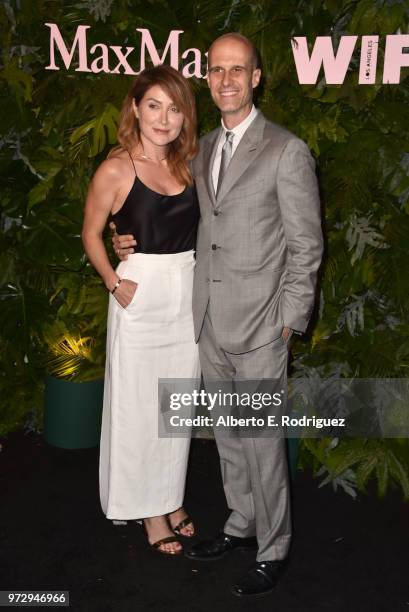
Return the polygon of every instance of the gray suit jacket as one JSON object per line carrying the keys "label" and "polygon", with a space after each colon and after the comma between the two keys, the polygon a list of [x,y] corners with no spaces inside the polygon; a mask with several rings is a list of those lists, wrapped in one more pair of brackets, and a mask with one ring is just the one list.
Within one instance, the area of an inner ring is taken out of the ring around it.
{"label": "gray suit jacket", "polygon": [[198,232],[193,298],[193,310],[196,339],[199,338],[209,299],[212,324],[221,347],[229,353],[242,353],[257,348],[279,337],[284,326],[303,332],[306,328],[313,309],[317,274],[322,255],[322,238],[319,197],[314,162],[305,143],[283,128],[268,121],[260,112],[242,138],[233,156],[217,197],[214,192],[211,175],[220,129],[216,129],[201,139],[199,152],[193,163],[193,170],[200,203],[201,215]]}

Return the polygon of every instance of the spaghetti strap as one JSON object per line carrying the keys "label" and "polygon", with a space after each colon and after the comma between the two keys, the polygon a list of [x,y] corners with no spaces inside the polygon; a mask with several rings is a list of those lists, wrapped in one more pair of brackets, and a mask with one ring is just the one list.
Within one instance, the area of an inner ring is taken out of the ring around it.
{"label": "spaghetti strap", "polygon": [[135,176],[137,176],[136,168],[134,162],[134,161],[129,151],[127,151],[130,158],[135,172]]}

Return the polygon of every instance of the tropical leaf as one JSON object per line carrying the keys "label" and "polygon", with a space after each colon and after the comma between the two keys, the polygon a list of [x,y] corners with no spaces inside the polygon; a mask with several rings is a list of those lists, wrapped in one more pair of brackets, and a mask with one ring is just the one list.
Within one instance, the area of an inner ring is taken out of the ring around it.
{"label": "tropical leaf", "polygon": [[113,145],[116,141],[116,135],[119,112],[112,104],[108,103],[101,114],[88,121],[74,130],[70,136],[71,152],[74,159],[78,157],[85,148],[88,153],[88,157],[95,157],[105,149],[109,145]]}
{"label": "tropical leaf", "polygon": [[366,246],[371,246],[375,248],[388,248],[388,246],[385,242],[382,235],[370,225],[370,219],[365,217],[357,218],[355,216],[349,220],[349,226],[346,235],[349,250],[354,250],[351,260],[352,266],[358,260],[362,258]]}
{"label": "tropical leaf", "polygon": [[50,375],[66,380],[89,380],[95,378],[102,378],[104,373],[103,364],[101,364],[98,354],[95,356],[95,339],[91,337],[74,337],[67,334],[50,346],[51,353],[45,362],[45,367]]}
{"label": "tropical leaf", "polygon": [[360,296],[350,295],[352,299],[343,309],[337,323],[337,329],[342,330],[346,324],[346,326],[351,336],[355,336],[356,329],[364,330],[364,310],[365,302],[368,297],[368,292]]}
{"label": "tropical leaf", "polygon": [[9,87],[13,92],[19,104],[24,100],[26,102],[30,102],[32,98],[33,81],[31,75],[20,67],[18,58],[15,57],[10,59],[0,72],[0,78],[4,79]]}

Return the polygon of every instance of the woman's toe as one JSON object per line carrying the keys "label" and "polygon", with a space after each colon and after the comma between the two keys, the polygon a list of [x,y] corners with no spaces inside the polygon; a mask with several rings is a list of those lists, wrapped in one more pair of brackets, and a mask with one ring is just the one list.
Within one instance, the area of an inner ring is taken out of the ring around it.
{"label": "woman's toe", "polygon": [[188,524],[188,525],[184,527],[180,530],[181,534],[185,536],[186,537],[191,537],[193,536],[195,532],[193,524]]}

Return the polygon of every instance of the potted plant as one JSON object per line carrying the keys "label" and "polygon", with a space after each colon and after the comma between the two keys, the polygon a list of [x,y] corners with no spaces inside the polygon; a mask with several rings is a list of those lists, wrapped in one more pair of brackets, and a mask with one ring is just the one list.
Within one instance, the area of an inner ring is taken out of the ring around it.
{"label": "potted plant", "polygon": [[67,274],[61,276],[52,302],[56,304],[56,318],[51,325],[44,327],[43,336],[48,351],[45,361],[46,368],[44,403],[44,437],[47,442],[55,446],[72,449],[93,447],[99,443],[102,408],[105,347],[106,294],[99,280],[87,266],[83,273],[75,275]]}

